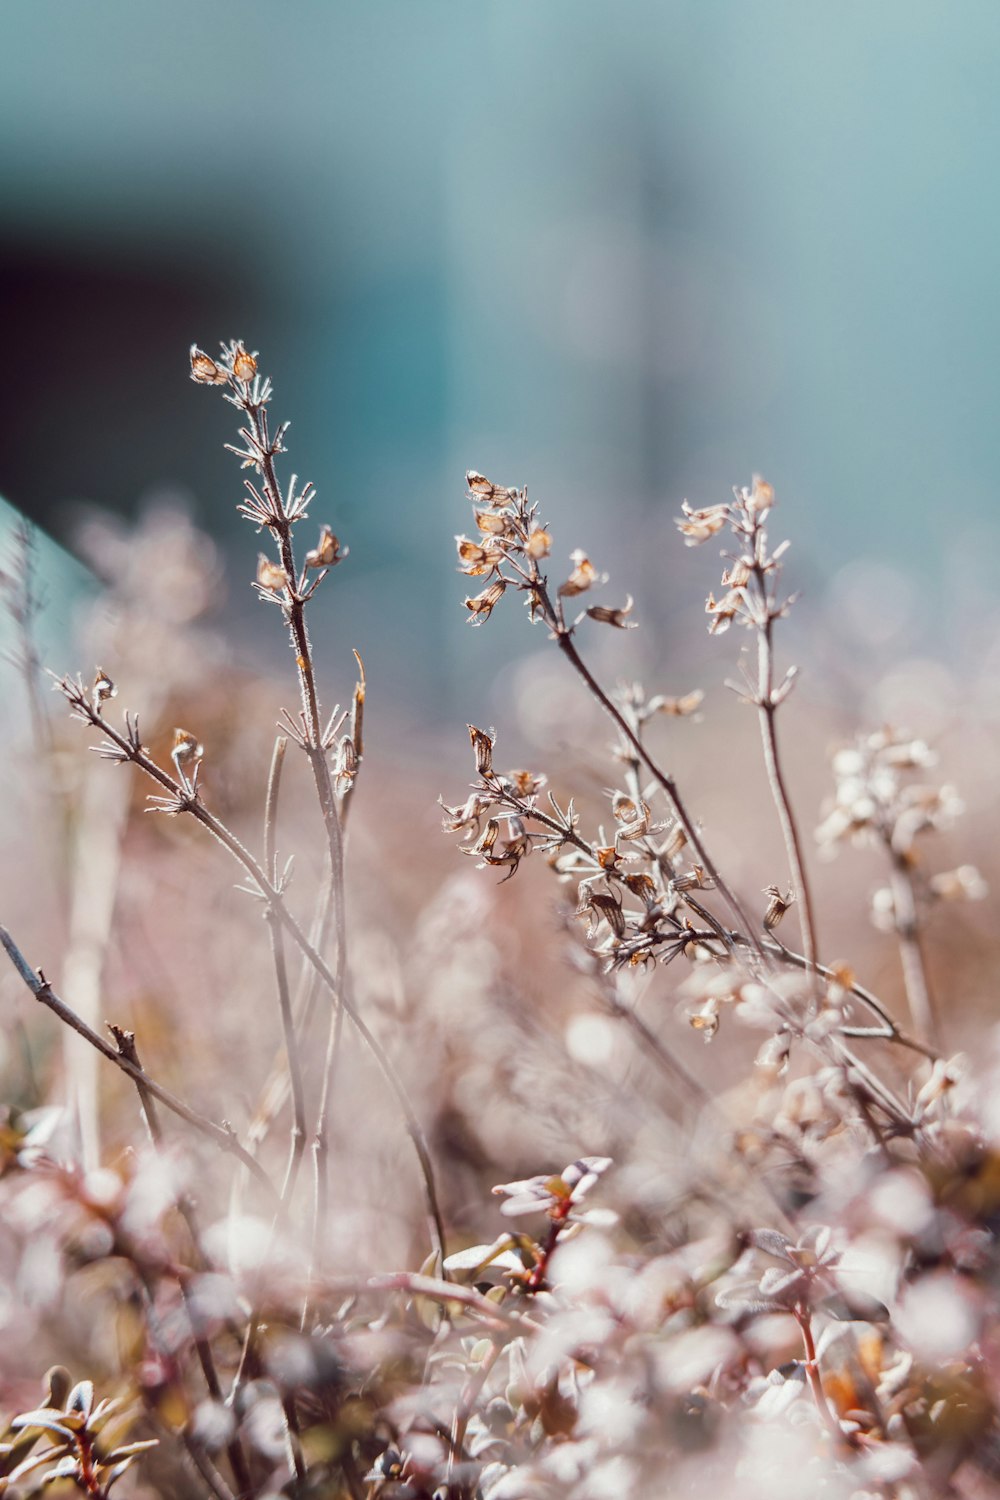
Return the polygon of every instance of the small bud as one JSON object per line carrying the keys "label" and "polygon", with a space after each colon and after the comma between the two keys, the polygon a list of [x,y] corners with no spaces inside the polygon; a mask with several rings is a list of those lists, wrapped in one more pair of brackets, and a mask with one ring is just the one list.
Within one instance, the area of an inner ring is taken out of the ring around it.
{"label": "small bud", "polygon": [[191,377],[195,382],[213,385],[226,384],[228,380],[228,376],[225,370],[214,360],[193,344],[190,351]]}
{"label": "small bud", "polygon": [[274,593],[279,592],[286,587],[288,580],[284,569],[261,552],[258,561],[256,580],[259,587]]}
{"label": "small bud", "polygon": [[339,541],[329,526],[324,524],[321,528],[319,541],[316,547],[305,554],[305,567],[314,569],[332,567],[339,563],[347,553],[347,549],[341,550]]}
{"label": "small bud", "polygon": [[247,351],[241,342],[235,348],[233,359],[233,374],[236,379],[244,383],[250,383],[257,371],[257,359]]}

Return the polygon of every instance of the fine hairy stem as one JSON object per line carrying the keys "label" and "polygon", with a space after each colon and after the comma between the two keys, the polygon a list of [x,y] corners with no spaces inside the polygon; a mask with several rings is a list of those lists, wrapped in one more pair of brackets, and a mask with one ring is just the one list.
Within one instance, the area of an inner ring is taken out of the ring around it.
{"label": "fine hairy stem", "polygon": [[252,1155],[242,1146],[232,1129],[217,1123],[193,1109],[108,1043],[85,1022],[52,989],[41,970],[32,970],[7,929],[0,925],[0,941],[20,976],[35,998],[139,1086],[184,1121],[224,1150],[233,1154],[272,1198],[277,1199],[277,1195],[269,1177]]}

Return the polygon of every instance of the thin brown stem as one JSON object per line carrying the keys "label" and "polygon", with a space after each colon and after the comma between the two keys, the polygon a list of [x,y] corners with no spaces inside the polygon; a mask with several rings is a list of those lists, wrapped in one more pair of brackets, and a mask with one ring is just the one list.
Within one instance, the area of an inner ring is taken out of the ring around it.
{"label": "thin brown stem", "polygon": [[217,1123],[193,1109],[110,1045],[72,1010],[52,989],[41,970],[33,971],[6,928],[0,926],[0,941],[20,976],[35,998],[138,1085],[142,1085],[153,1097],[200,1133],[237,1158],[273,1199],[278,1197],[269,1178],[251,1154],[244,1148],[231,1128]]}
{"label": "thin brown stem", "polygon": [[766,616],[757,629],[758,657],[757,706],[765,766],[785,845],[798,914],[807,972],[814,975],[817,967],[816,925],[811,890],[805,868],[801,840],[788,792],[780,759],[776,726],[777,706],[774,696],[772,636],[773,620],[764,583],[761,579],[761,587],[765,592],[763,604]]}
{"label": "thin brown stem", "polygon": [[[884,1039],[905,1047],[933,1060],[939,1056],[939,1052],[934,1048],[903,1031],[894,1020],[883,1003],[869,990],[852,979],[846,986],[850,993],[860,1000],[883,1024],[883,1030],[846,1026],[839,1027],[839,1034],[870,1039]],[[791,951],[772,936],[764,945],[766,951],[773,952],[785,962],[800,969],[808,969],[807,957]],[[843,983],[843,977],[834,970],[817,963],[816,972],[830,982]]]}
{"label": "thin brown stem", "polygon": [[569,628],[563,626],[555,630],[558,647],[589,689],[591,694],[634,749],[667,798],[696,859],[719,892],[736,921],[746,934],[751,947],[762,957],[763,952],[754,927],[739,901],[719,872],[709,854],[696,825],[687,810],[674,779],[659,766],[629,723],[596,680],[577,650]]}

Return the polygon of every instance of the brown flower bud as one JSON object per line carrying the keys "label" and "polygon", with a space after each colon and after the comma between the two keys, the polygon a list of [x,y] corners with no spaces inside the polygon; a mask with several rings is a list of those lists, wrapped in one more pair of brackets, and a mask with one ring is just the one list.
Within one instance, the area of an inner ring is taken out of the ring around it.
{"label": "brown flower bud", "polygon": [[247,351],[241,342],[235,348],[233,359],[233,377],[244,383],[251,381],[257,372],[257,359]]}
{"label": "brown flower bud", "polygon": [[456,542],[461,571],[470,576],[480,576],[491,571],[496,561],[482,544],[463,536],[456,536]]}
{"label": "brown flower bud", "polygon": [[214,360],[193,344],[190,351],[191,377],[196,382],[214,385],[227,383],[228,376],[225,370]]}
{"label": "brown flower bud", "polygon": [[514,490],[497,486],[480,473],[469,470],[466,475],[466,481],[469,488],[475,498],[491,505],[499,507],[508,503],[514,498]]}

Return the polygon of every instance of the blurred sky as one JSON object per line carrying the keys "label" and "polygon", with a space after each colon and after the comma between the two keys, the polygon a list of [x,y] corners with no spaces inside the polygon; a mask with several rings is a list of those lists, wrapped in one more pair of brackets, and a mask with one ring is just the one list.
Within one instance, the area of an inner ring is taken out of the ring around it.
{"label": "blurred sky", "polygon": [[470,523],[461,476],[472,465],[503,483],[527,482],[554,526],[560,557],[579,544],[613,574],[609,603],[630,589],[664,641],[694,624],[715,566],[693,572],[670,522],[682,497],[708,504],[759,469],[775,484],[799,577],[815,594],[844,563],[872,590],[897,590],[899,635],[922,631],[944,592],[996,626],[999,207],[994,181],[1000,146],[1000,9],[995,0],[848,0],[834,7],[791,0],[504,0],[500,3],[183,0],[137,6],[133,0],[27,0],[6,10],[0,68],[0,403],[0,492],[62,538],[79,501],[134,511],[145,491],[172,484],[190,496],[202,523],[226,538],[237,617],[258,620],[248,587],[257,540],[233,518],[240,477],[220,445],[231,436],[230,409],[186,379],[187,345],[243,335],[277,381],[276,414],[292,416],[292,466],[320,486],[315,520],[329,519],[353,553],[316,613],[345,644],[364,645],[377,682],[415,712],[479,713],[469,670],[488,676],[522,620],[467,631],[451,537]]}

